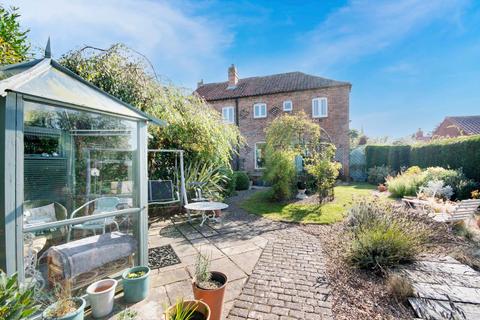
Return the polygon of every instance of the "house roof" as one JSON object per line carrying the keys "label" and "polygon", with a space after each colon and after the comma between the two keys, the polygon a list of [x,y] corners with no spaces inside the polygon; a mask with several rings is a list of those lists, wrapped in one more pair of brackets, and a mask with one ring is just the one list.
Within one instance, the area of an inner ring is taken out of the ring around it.
{"label": "house roof", "polygon": [[81,107],[102,112],[106,112],[149,121],[162,126],[166,125],[166,122],[152,117],[138,109],[105,92],[77,75],[50,58],[46,57],[44,58],[11,65],[0,66],[0,96],[4,96],[10,91],[59,102],[64,102]]}
{"label": "house roof", "polygon": [[445,121],[449,121],[454,125],[462,132],[465,134],[473,135],[476,134],[480,134],[480,115],[475,115],[477,116],[450,116],[445,118]]}
{"label": "house roof", "polygon": [[198,94],[208,101],[261,95],[277,93],[323,88],[341,86],[347,86],[351,87],[350,83],[325,78],[311,75],[300,72],[291,72],[266,76],[245,78],[239,80],[236,87],[232,88],[228,88],[228,81],[217,83],[209,83],[201,85],[195,90]]}

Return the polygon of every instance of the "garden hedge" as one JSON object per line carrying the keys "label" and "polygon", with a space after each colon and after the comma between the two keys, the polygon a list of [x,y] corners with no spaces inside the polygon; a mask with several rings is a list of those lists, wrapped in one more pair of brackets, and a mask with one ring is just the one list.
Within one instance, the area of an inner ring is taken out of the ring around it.
{"label": "garden hedge", "polygon": [[371,145],[366,147],[365,152],[367,169],[375,166],[388,165],[394,170],[398,171],[402,167],[418,166],[424,168],[435,166],[439,166],[453,169],[462,168],[465,175],[470,178],[480,182],[480,135],[474,136],[440,140],[431,142],[426,144],[411,145]]}

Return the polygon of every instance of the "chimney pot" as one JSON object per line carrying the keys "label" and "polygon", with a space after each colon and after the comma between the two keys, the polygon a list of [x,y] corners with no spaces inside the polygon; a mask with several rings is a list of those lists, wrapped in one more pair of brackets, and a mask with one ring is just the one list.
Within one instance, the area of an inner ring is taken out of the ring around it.
{"label": "chimney pot", "polygon": [[198,88],[202,86],[203,86],[204,83],[202,78],[201,80],[197,82],[197,88]]}
{"label": "chimney pot", "polygon": [[235,88],[239,80],[237,70],[234,64],[233,64],[229,67],[228,72],[228,88]]}

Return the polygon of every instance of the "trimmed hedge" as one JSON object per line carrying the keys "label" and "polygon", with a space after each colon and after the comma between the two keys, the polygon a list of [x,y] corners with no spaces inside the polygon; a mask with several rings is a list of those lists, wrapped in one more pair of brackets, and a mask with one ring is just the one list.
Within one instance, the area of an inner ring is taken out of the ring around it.
{"label": "trimmed hedge", "polygon": [[246,172],[242,171],[235,171],[234,174],[235,179],[236,183],[236,190],[248,190],[250,185],[250,180]]}
{"label": "trimmed hedge", "polygon": [[396,146],[398,145],[374,145],[368,146],[365,148],[367,169],[377,166],[385,165],[390,166],[394,171],[399,171],[401,167],[408,167],[416,165],[422,168],[437,166],[454,169],[462,168],[465,175],[470,178],[480,182],[480,134],[476,136],[446,139],[431,142],[426,144]]}

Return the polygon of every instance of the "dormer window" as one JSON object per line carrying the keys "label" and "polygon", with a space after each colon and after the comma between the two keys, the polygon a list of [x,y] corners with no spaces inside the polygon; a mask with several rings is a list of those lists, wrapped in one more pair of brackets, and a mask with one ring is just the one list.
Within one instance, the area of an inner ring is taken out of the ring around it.
{"label": "dormer window", "polygon": [[283,102],[283,111],[287,112],[291,112],[293,109],[293,104],[291,100],[287,100]]}
{"label": "dormer window", "polygon": [[267,116],[267,107],[265,103],[257,103],[255,104],[254,105],[254,118],[266,118]]}

